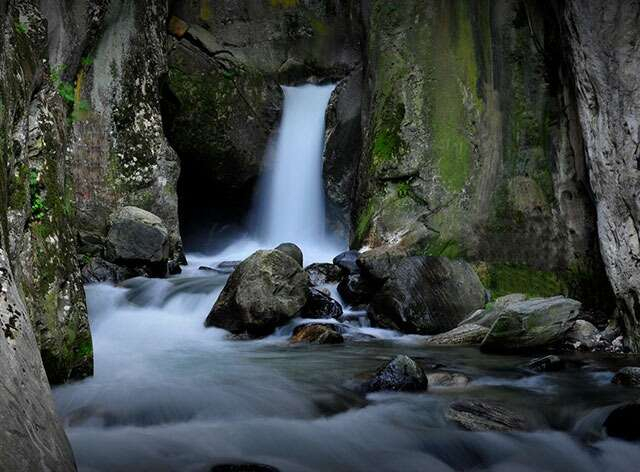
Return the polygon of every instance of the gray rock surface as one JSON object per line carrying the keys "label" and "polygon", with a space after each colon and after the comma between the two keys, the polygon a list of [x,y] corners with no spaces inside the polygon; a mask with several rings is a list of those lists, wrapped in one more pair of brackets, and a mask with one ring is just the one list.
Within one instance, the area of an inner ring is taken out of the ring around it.
{"label": "gray rock surface", "polygon": [[381,289],[377,291],[368,309],[369,318],[377,326],[398,330],[407,333],[430,334],[438,334],[454,328],[469,313],[483,306],[485,301],[485,291],[474,270],[464,261],[455,261],[442,257],[413,256],[401,259],[388,275]]}
{"label": "gray rock surface", "polygon": [[21,472],[46,470],[66,472],[75,470],[73,454],[61,424],[56,415],[52,397],[25,304],[21,299],[14,281],[5,251],[0,248],[0,391],[0,434],[2,438],[0,445],[0,470]]}
{"label": "gray rock surface", "polygon": [[435,387],[448,388],[458,388],[465,387],[471,381],[468,377],[462,374],[457,373],[441,372],[436,372],[427,374],[429,388]]}
{"label": "gray rock surface", "polygon": [[303,267],[303,254],[300,248],[296,245],[292,243],[283,243],[278,245],[275,249],[291,257],[295,260]]}
{"label": "gray rock surface", "polygon": [[509,304],[492,325],[481,346],[484,351],[504,351],[535,348],[553,345],[565,339],[566,335],[573,326],[579,314],[581,304],[574,300],[559,296],[545,299],[535,299]]}
{"label": "gray rock surface", "polygon": [[314,263],[304,268],[308,275],[312,286],[317,286],[339,282],[342,277],[342,270],[337,266],[331,263]]}
{"label": "gray rock surface", "polygon": [[205,325],[226,329],[234,334],[247,334],[253,337],[268,335],[278,326],[287,322],[298,313],[307,302],[309,289],[308,277],[300,265],[292,258],[277,250],[261,251],[255,253],[241,263],[230,277],[205,321]]}
{"label": "gray rock surface", "polygon": [[472,324],[464,324],[446,332],[429,337],[425,342],[429,345],[480,345],[489,331],[489,328],[480,325]]}
{"label": "gray rock surface", "polygon": [[405,355],[399,355],[390,362],[379,369],[372,378],[363,385],[364,390],[368,392],[385,391],[407,391],[411,392],[426,391],[428,387],[428,381],[427,376],[423,369],[412,359]]}
{"label": "gray rock surface", "polygon": [[640,14],[640,2],[619,0],[604,3],[570,0],[566,4],[563,17],[570,54],[571,69],[575,79],[576,96],[590,183],[596,202],[600,248],[609,279],[616,295],[627,335],[626,344],[635,352],[640,351],[640,303],[640,274],[637,263],[640,258],[640,207],[636,183],[640,177],[640,121],[637,114],[640,104],[640,64],[637,47],[640,37],[637,19]]}
{"label": "gray rock surface", "polygon": [[115,260],[124,261],[134,261],[155,263],[166,262],[169,256],[169,245],[168,230],[158,216],[145,210],[131,206],[125,206],[112,216],[110,228],[108,234],[108,240],[112,247]]}
{"label": "gray rock surface", "polygon": [[594,325],[587,321],[583,320],[576,320],[572,328],[567,332],[566,341],[568,343],[576,349],[589,350],[593,350],[601,342],[601,336],[599,330]]}

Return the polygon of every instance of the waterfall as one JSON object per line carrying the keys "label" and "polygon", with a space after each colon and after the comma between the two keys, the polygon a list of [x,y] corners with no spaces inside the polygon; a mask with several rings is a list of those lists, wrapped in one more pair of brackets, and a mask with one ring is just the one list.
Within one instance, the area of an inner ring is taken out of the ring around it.
{"label": "waterfall", "polygon": [[322,171],[322,155],[324,142],[325,120],[325,113],[334,85],[317,86],[312,84],[295,87],[283,87],[284,97],[283,115],[276,139],[271,148],[268,157],[267,168],[260,183],[255,207],[256,231],[261,242],[266,246],[274,246],[283,242],[292,242],[298,244],[305,252],[309,251],[325,250],[335,255],[340,249],[334,238],[327,233],[325,221],[325,198]]}

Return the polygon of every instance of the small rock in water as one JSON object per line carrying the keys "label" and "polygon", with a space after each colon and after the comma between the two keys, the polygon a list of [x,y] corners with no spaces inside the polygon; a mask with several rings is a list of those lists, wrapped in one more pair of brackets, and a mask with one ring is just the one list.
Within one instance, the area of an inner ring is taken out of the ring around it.
{"label": "small rock in water", "polygon": [[326,324],[305,324],[296,327],[291,338],[291,343],[304,343],[302,342],[318,344],[339,344],[344,342],[344,338],[337,330],[334,326]]}
{"label": "small rock in water", "polygon": [[630,403],[621,406],[613,410],[606,419],[603,426],[608,436],[622,439],[630,441],[635,441],[640,439],[640,403]]}
{"label": "small rock in water", "polygon": [[358,273],[350,275],[339,283],[338,287],[338,291],[345,302],[346,302],[352,305],[360,305],[367,304],[371,299],[373,295],[371,285]]}
{"label": "small rock in water", "polygon": [[566,341],[576,349],[591,350],[597,346],[601,336],[597,328],[589,322],[584,320],[577,320],[566,336]]}
{"label": "small rock in water", "polygon": [[359,251],[350,250],[342,253],[336,256],[333,260],[333,264],[339,267],[349,274],[359,273],[359,268],[356,262],[359,256]]}
{"label": "small rock in water", "polygon": [[275,248],[275,250],[279,251],[291,257],[295,260],[303,267],[303,254],[300,248],[296,245],[292,243],[282,243]]}
{"label": "small rock in water", "polygon": [[373,378],[364,384],[364,390],[368,392],[385,391],[405,391],[409,392],[426,391],[428,387],[428,379],[423,369],[412,359],[405,355],[398,355],[397,357],[377,371]]}
{"label": "small rock in water", "polygon": [[308,275],[312,286],[317,286],[332,283],[338,283],[342,277],[342,270],[336,265],[329,263],[313,263],[304,269]]}
{"label": "small rock in water", "polygon": [[510,410],[496,403],[492,403],[476,400],[460,400],[451,404],[445,415],[447,419],[456,423],[463,428],[470,431],[480,432],[485,431],[498,431],[502,432],[513,431],[523,431],[529,429],[527,419],[519,413]]}
{"label": "small rock in water", "polygon": [[224,464],[216,465],[211,468],[211,472],[279,472],[279,470],[274,467],[267,465],[263,464],[245,463],[240,463],[238,464]]}
{"label": "small rock in water", "polygon": [[559,371],[565,368],[565,363],[560,357],[553,355],[546,356],[534,359],[526,365],[526,368],[538,372],[552,372]]}
{"label": "small rock in water", "polygon": [[624,367],[617,372],[613,377],[611,382],[619,385],[633,387],[640,387],[640,367]]}
{"label": "small rock in water", "polygon": [[243,261],[224,261],[219,263],[215,266],[219,269],[234,269]]}
{"label": "small rock in water", "polygon": [[336,319],[341,317],[343,313],[343,309],[339,302],[335,300],[321,290],[313,288],[311,288],[306,304],[301,310],[298,315],[304,318],[319,319],[335,318]]}
{"label": "small rock in water", "polygon": [[457,373],[441,372],[427,374],[428,381],[429,387],[463,387],[467,385],[470,381],[468,377],[462,374]]}

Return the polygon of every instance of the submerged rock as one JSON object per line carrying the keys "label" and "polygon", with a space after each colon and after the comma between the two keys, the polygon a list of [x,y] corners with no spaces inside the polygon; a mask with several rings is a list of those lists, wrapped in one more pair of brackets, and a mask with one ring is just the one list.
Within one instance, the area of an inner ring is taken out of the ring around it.
{"label": "submerged rock", "polygon": [[451,404],[445,415],[447,419],[458,424],[461,427],[467,430],[479,432],[486,431],[498,431],[502,432],[513,431],[523,431],[529,429],[528,423],[525,417],[518,413],[506,408],[499,404],[491,402],[492,403],[476,400],[460,400]]}
{"label": "submerged rock", "polygon": [[463,387],[467,385],[470,381],[468,377],[462,374],[457,373],[441,372],[427,374],[428,381],[429,387]]}
{"label": "submerged rock", "polygon": [[337,288],[340,295],[344,300],[346,302],[352,305],[361,305],[369,303],[371,301],[373,294],[373,288],[369,282],[362,275],[357,273],[354,273],[349,275],[339,283]]}
{"label": "submerged rock", "polygon": [[480,325],[472,324],[466,324],[457,327],[449,331],[430,337],[426,342],[427,344],[436,345],[477,345],[481,344],[489,330],[490,329]]}
{"label": "submerged rock", "polygon": [[331,263],[313,263],[304,269],[308,275],[312,286],[317,286],[332,283],[336,283],[340,281],[342,277],[342,270],[337,266]]}
{"label": "submerged rock", "polygon": [[560,296],[544,299],[535,299],[509,304],[495,321],[481,346],[484,351],[509,351],[550,346],[563,340],[578,316],[581,304],[574,300]]}
{"label": "submerged rock", "polygon": [[291,257],[295,260],[303,267],[303,254],[300,248],[296,245],[292,243],[282,243],[275,248],[275,250],[279,251]]}
{"label": "submerged rock", "polygon": [[341,304],[322,291],[311,287],[307,302],[298,315],[305,318],[319,319],[328,318],[341,318],[343,311]]}
{"label": "submerged rock", "polygon": [[234,334],[246,333],[253,337],[268,335],[278,326],[284,324],[294,317],[307,302],[308,294],[308,277],[296,260],[277,250],[258,251],[241,263],[231,275],[206,320],[205,325],[209,327],[213,326],[225,329]]}
{"label": "submerged rock", "polygon": [[564,361],[560,357],[553,355],[546,356],[534,359],[527,364],[525,368],[538,372],[552,372],[559,371],[564,369],[566,365]]}
{"label": "submerged rock", "polygon": [[392,270],[374,297],[368,309],[369,319],[377,326],[396,330],[406,333],[429,334],[438,334],[454,328],[469,313],[485,305],[485,290],[471,266],[462,260],[454,261],[444,257],[413,256],[402,259],[392,266]]}
{"label": "submerged rock", "polygon": [[168,231],[160,218],[152,213],[133,206],[126,206],[115,213],[111,218],[111,224],[107,238],[110,246],[110,251],[114,261],[119,261],[134,266],[151,264],[156,267],[151,271],[156,275],[164,275],[169,256],[170,247]]}
{"label": "submerged rock", "polygon": [[640,367],[624,367],[619,370],[613,377],[611,381],[612,383],[624,386],[633,387],[640,387]]}
{"label": "submerged rock", "polygon": [[339,267],[349,274],[353,274],[359,272],[358,266],[356,262],[360,253],[354,250],[349,250],[351,251],[346,251],[336,256],[333,260],[333,264]]}
{"label": "submerged rock", "polygon": [[428,379],[423,369],[412,359],[405,355],[398,355],[395,359],[379,369],[372,378],[363,385],[365,392],[388,391],[406,391],[411,392],[422,391],[426,391],[428,387]]}
{"label": "submerged rock", "polygon": [[334,344],[339,344],[344,342],[344,339],[335,326],[328,324],[304,324],[295,328],[290,341],[294,343]]}
{"label": "submerged rock", "polygon": [[603,425],[605,431],[608,436],[630,441],[636,441],[640,439],[640,403],[636,402],[626,404],[615,408],[606,418]]}

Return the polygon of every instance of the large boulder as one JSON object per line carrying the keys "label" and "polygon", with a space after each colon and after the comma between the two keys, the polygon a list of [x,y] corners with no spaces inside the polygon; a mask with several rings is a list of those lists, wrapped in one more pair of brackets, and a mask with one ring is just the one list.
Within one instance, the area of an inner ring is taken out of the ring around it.
{"label": "large boulder", "polygon": [[365,383],[363,387],[365,391],[369,392],[384,391],[408,391],[412,392],[421,391],[426,391],[428,387],[428,379],[426,374],[422,368],[411,358],[405,355],[399,355],[387,364],[381,367],[370,380]]}
{"label": "large boulder", "polygon": [[332,344],[339,344],[344,342],[344,339],[335,326],[327,324],[304,324],[295,328],[291,338],[292,343]]}
{"label": "large boulder", "polygon": [[125,206],[112,215],[110,228],[108,234],[108,239],[114,260],[125,263],[166,265],[169,257],[170,248],[168,231],[163,222],[158,216],[143,209],[131,206]]}
{"label": "large boulder", "polygon": [[389,272],[386,276],[381,289],[377,291],[368,309],[369,318],[376,326],[398,330],[406,333],[429,334],[438,334],[454,328],[469,313],[485,305],[485,290],[477,275],[468,263],[460,260],[452,260],[442,257],[414,256],[402,258],[389,266]]}
{"label": "large boulder", "polygon": [[359,256],[359,252],[355,250],[350,250],[342,253],[334,257],[333,264],[341,268],[347,273],[351,274],[359,272],[358,266],[356,262]]}
{"label": "large boulder", "polygon": [[534,299],[509,304],[495,321],[481,346],[484,351],[507,351],[538,348],[553,345],[565,339],[567,333],[573,326],[579,314],[581,306],[580,302],[562,296]]}
{"label": "large boulder", "polygon": [[213,326],[225,329],[235,334],[247,334],[253,338],[270,334],[276,327],[285,323],[295,316],[307,302],[309,290],[309,278],[295,259],[277,250],[261,250],[253,254],[239,265],[230,277],[206,319],[205,325],[209,327]]}

